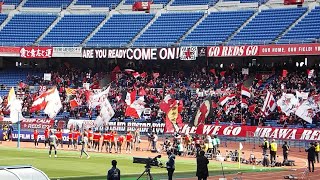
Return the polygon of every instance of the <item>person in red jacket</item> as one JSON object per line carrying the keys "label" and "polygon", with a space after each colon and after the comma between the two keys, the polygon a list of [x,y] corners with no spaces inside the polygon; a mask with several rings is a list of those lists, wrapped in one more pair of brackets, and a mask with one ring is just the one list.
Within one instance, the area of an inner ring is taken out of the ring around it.
{"label": "person in red jacket", "polygon": [[62,132],[60,128],[57,128],[57,129],[55,134],[57,138],[58,140],[57,145],[58,147],[60,143],[61,144],[61,148],[63,148],[63,147]]}
{"label": "person in red jacket", "polygon": [[101,135],[99,131],[97,130],[93,135],[94,150],[97,151],[99,151],[100,147],[100,141]]}
{"label": "person in red jacket", "polygon": [[132,145],[133,136],[132,135],[130,131],[128,133],[127,131],[126,138],[127,145],[126,148],[126,153],[129,153],[127,152],[131,153]]}
{"label": "person in red jacket", "polygon": [[49,138],[50,132],[48,127],[47,126],[44,132],[45,140],[44,141],[45,149],[47,146],[47,142],[49,146]]}
{"label": "person in red jacket", "polygon": [[74,149],[77,150],[77,147],[80,134],[80,132],[77,128],[77,130],[73,131],[73,141]]}
{"label": "person in red jacket", "polygon": [[122,135],[118,137],[117,140],[117,152],[120,153],[121,153],[122,143],[123,145],[124,140],[124,136]]}
{"label": "person in red jacket", "polygon": [[116,154],[117,152],[115,141],[115,138],[117,135],[115,131],[112,131],[110,134],[110,151],[108,152],[112,153],[112,149],[114,146],[115,152]]}
{"label": "person in red jacket", "polygon": [[88,147],[91,147],[92,150],[93,147],[93,132],[91,128],[89,128],[88,131]]}
{"label": "person in red jacket", "polygon": [[105,145],[106,149],[106,152],[109,152],[110,150],[110,133],[106,131],[103,135],[103,145],[102,143],[101,152],[103,148]]}
{"label": "person in red jacket", "polygon": [[38,138],[39,134],[39,131],[38,133],[37,129],[34,129],[33,135],[34,139],[35,148],[37,148],[39,143],[38,144],[39,138],[38,140],[39,136]]}
{"label": "person in red jacket", "polygon": [[71,127],[68,134],[68,149],[70,149],[70,146],[74,145],[73,144],[73,131]]}

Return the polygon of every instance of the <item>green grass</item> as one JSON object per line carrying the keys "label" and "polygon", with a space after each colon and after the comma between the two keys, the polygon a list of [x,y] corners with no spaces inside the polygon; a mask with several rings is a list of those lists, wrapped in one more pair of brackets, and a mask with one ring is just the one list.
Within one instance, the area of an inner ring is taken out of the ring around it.
{"label": "green grass", "polygon": [[[121,180],[132,180],[139,176],[144,170],[144,165],[140,164],[132,164],[132,155],[122,154],[90,153],[91,159],[79,159],[79,152],[71,151],[58,151],[58,158],[48,158],[48,150],[42,149],[20,149],[5,147],[0,147],[0,166],[21,165],[31,165],[43,171],[52,179],[82,179],[99,180],[106,179],[106,172],[111,166],[111,160],[116,159],[118,162],[118,167],[121,171]],[[195,159],[180,159],[177,156],[176,165],[175,177],[195,177],[196,165]],[[253,169],[251,165],[242,165],[240,170],[238,168],[238,164],[234,163],[224,163],[224,169],[226,174],[236,173],[240,171],[244,172],[279,171],[279,168],[263,168],[261,167]],[[212,160],[209,165],[210,176],[217,175],[221,175],[221,163]],[[152,168],[151,172],[154,176],[154,180],[161,179],[166,179],[166,169],[160,168]],[[162,158],[161,160],[164,164],[167,158]]]}

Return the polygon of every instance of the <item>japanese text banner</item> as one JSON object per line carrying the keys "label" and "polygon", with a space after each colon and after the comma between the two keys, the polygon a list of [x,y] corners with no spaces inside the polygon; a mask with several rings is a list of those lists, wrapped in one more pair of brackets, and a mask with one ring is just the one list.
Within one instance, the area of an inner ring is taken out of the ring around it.
{"label": "japanese text banner", "polygon": [[23,58],[30,58],[41,59],[50,58],[52,57],[53,49],[52,47],[24,47],[20,48],[20,57]]}

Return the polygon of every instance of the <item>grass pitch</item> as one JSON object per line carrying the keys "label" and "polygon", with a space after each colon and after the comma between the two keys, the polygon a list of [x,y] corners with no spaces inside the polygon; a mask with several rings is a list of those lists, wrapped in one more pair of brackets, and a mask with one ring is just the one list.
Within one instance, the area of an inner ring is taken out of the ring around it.
{"label": "grass pitch", "polygon": [[[116,159],[118,162],[118,167],[121,171],[121,180],[135,180],[144,170],[144,165],[140,164],[132,164],[132,155],[122,154],[90,153],[91,159],[82,158],[84,159],[79,159],[80,152],[74,151],[66,151],[58,150],[58,158],[48,158],[48,150],[44,149],[20,149],[8,147],[0,147],[0,166],[21,165],[31,165],[43,171],[52,179],[65,179],[69,180],[73,179],[82,180],[105,180],[106,176],[107,170],[111,168],[111,160]],[[177,156],[176,165],[175,178],[182,178],[195,177],[196,165],[195,159],[181,159]],[[237,163],[224,163],[223,165],[226,174],[231,174],[239,172],[256,172],[277,171],[282,170],[279,168],[266,168],[258,167],[253,169],[251,165],[241,165],[241,169],[239,171]],[[209,166],[210,176],[217,175],[221,175],[221,166],[220,162],[210,161]],[[163,179],[167,179],[166,173],[166,169],[153,167],[151,170],[155,180]],[[167,159],[165,157],[160,160],[165,164]],[[144,177],[140,179],[146,179],[146,175]]]}

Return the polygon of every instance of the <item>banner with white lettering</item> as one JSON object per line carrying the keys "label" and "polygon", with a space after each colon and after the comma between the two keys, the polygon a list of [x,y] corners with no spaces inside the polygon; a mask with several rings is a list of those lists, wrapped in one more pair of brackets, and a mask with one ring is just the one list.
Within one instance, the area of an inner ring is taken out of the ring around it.
{"label": "banner with white lettering", "polygon": [[[262,127],[252,126],[231,126],[221,125],[223,126],[215,125],[204,125],[202,132],[202,134],[210,135],[214,135],[234,137],[247,137],[248,135],[257,137],[261,138],[268,137],[266,138],[289,140],[312,141],[320,141],[320,129],[289,128]],[[117,131],[120,133],[124,133],[128,131],[135,131],[138,127],[141,133],[146,133],[150,127],[159,134],[163,134],[165,123],[151,123],[119,122],[109,122],[109,126],[105,127],[105,130],[110,130]],[[28,131],[21,131],[21,135],[22,141],[29,141],[33,140],[33,134],[32,129]],[[186,124],[181,128],[181,133],[186,134],[184,133],[195,134],[198,127],[190,127]],[[83,123],[84,121],[88,129],[94,120],[82,120]],[[18,136],[16,131],[14,131],[13,136],[13,140],[16,140]],[[40,131],[40,139],[44,141],[43,131]],[[67,131],[64,131],[63,138],[65,140],[67,140]],[[2,139],[3,135],[2,131],[0,129],[0,138]],[[102,131],[103,129],[99,129]]]}
{"label": "banner with white lettering", "polygon": [[196,60],[198,56],[198,51],[197,47],[175,47],[171,48],[139,48],[117,49],[93,49],[83,48],[82,51],[82,58],[89,59],[117,59],[140,60]]}

